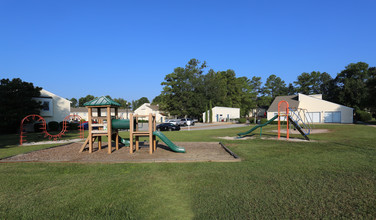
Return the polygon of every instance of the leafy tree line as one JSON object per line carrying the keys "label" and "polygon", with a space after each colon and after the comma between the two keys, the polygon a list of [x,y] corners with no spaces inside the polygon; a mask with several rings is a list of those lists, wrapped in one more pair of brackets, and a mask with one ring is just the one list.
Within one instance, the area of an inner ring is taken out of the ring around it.
{"label": "leafy tree line", "polygon": [[[251,79],[247,77],[236,77],[234,70],[216,71],[210,69],[206,72],[207,64],[192,58],[185,67],[176,67],[172,73],[166,75],[162,83],[163,87],[161,94],[154,98],[152,104],[159,104],[160,108],[174,115],[200,118],[203,112],[209,110],[213,106],[240,107],[242,116],[246,116],[251,108],[269,106],[276,96],[302,93],[307,95],[321,93],[324,99],[330,101],[354,108],[359,115],[365,111],[373,113],[375,118],[376,108],[376,67],[370,67],[367,63],[361,62],[348,64],[334,79],[326,72],[319,72],[303,73],[297,76],[297,80],[287,85],[284,80],[273,74],[268,77],[263,85],[260,77],[254,75]],[[19,124],[23,117],[30,114],[40,114],[41,104],[31,98],[40,96],[41,88],[17,78],[11,80],[5,79],[0,79],[0,133],[11,133],[17,131]],[[115,98],[114,101],[120,103],[123,108],[130,108],[134,110],[149,100],[145,96],[139,99],[129,102],[122,98]],[[73,107],[83,106],[85,102],[95,99],[91,94],[78,99],[74,98],[70,99]]]}
{"label": "leafy tree line", "polygon": [[25,82],[18,78],[11,79],[13,80],[5,79],[1,79],[0,84],[0,133],[15,133],[19,128],[22,119],[26,116],[30,114],[40,114],[41,104],[31,98],[35,97],[39,97],[41,93],[40,92],[42,88],[38,87],[34,87],[33,83]]}
{"label": "leafy tree line", "polygon": [[273,74],[268,77],[263,85],[259,76],[253,76],[251,79],[246,77],[236,77],[234,70],[216,71],[210,69],[206,72],[207,64],[196,59],[191,59],[185,67],[176,67],[172,73],[166,75],[161,85],[164,85],[162,93],[153,99],[153,104],[158,104],[162,110],[168,111],[171,115],[186,116],[200,118],[203,112],[207,111],[210,102],[215,106],[237,107],[241,109],[241,116],[247,116],[251,108],[260,107],[268,107],[276,96],[287,95],[293,95],[299,93],[308,95],[315,94],[323,94],[323,99],[355,108],[357,110],[366,110],[375,113],[375,103],[376,98],[375,87],[376,82],[375,75],[376,69],[363,62],[353,63],[350,64],[333,79],[327,72],[314,71],[310,73],[305,72],[297,76],[297,80],[287,85],[284,80]]}

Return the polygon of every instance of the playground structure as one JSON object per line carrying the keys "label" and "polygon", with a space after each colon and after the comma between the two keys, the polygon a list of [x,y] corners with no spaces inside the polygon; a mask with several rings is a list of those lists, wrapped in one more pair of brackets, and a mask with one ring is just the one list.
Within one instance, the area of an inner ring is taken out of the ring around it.
{"label": "playground structure", "polygon": [[67,129],[67,122],[73,120],[79,121],[79,125],[80,137],[82,140],[84,137],[84,129],[83,129],[81,117],[78,115],[70,115],[66,116],[63,120],[62,127],[61,131],[57,134],[50,134],[47,130],[47,124],[45,120],[42,116],[34,114],[25,117],[21,120],[20,129],[20,145],[21,145],[28,140],[25,139],[26,137],[27,132],[24,131],[24,127],[25,123],[33,121],[36,122],[41,122],[41,125],[42,124],[40,128],[44,134],[44,138],[48,138],[47,137],[51,140],[52,138],[55,142],[58,138],[61,138],[66,133]]}
{"label": "playground structure", "polygon": [[[156,129],[156,116],[150,113],[149,115],[136,115],[130,114],[130,144],[130,151],[131,155],[134,151],[139,151],[139,138],[143,136],[148,136],[149,138],[149,153],[152,154],[156,149],[156,137],[153,133]],[[148,117],[148,130],[146,131],[140,131],[139,128],[139,118],[143,118],[144,117]],[[135,140],[134,142],[133,139],[134,136]],[[134,143],[135,141],[135,146],[134,148]]]}
{"label": "playground structure", "polygon": [[[119,140],[118,129],[112,127],[111,109],[114,109],[114,120],[118,119],[118,107],[121,105],[103,96],[93,100],[84,104],[88,109],[88,136],[86,140],[79,151],[82,153],[88,143],[89,145],[89,153],[93,153],[93,143],[98,139],[98,149],[101,150],[102,148],[102,136],[107,136],[108,144],[108,153],[111,154],[112,152],[112,138],[115,137],[115,147],[117,151],[119,147]],[[129,126],[129,121],[127,126],[125,120],[123,126],[125,129]],[[102,116],[102,109],[104,109],[106,113],[106,116]],[[97,116],[93,115],[94,111],[92,110],[96,110]],[[98,123],[93,123],[95,121]],[[118,128],[122,128],[121,126]]]}
{"label": "playground structure", "polygon": [[[156,116],[152,114],[146,115],[136,115],[130,114],[130,119],[118,119],[118,110],[119,104],[108,98],[103,96],[84,104],[88,109],[88,136],[81,148],[79,152],[83,152],[87,145],[89,145],[89,153],[93,153],[93,143],[98,139],[98,149],[102,150],[102,137],[106,135],[108,143],[108,154],[112,154],[112,141],[115,141],[115,149],[119,150],[119,142],[123,143],[125,146],[129,146],[131,154],[139,150],[139,138],[143,136],[149,137],[149,153],[152,154],[156,149],[156,136],[158,136],[162,141],[166,143],[171,150],[177,152],[185,152],[185,149],[177,146],[160,132],[156,131]],[[148,129],[145,131],[140,131],[140,118],[148,118]],[[119,136],[119,129],[129,129],[129,140],[124,139]],[[102,116],[102,109],[105,109],[106,116]],[[96,110],[97,114],[95,117],[93,109]],[[113,108],[114,115],[111,115],[111,111]],[[98,123],[93,123],[94,120]]]}
{"label": "playground structure", "polygon": [[[309,135],[312,129],[309,123],[304,122],[300,115],[301,115],[300,112],[295,111],[294,109],[290,108],[288,102],[284,100],[283,100],[278,103],[278,114],[276,115],[265,123],[263,124],[257,125],[251,129],[245,132],[239,133],[237,134],[239,138],[243,137],[251,133],[257,129],[260,128],[260,138],[262,134],[262,127],[263,127],[269,124],[278,118],[278,139],[280,139],[281,130],[281,126],[285,121],[286,123],[286,138],[288,141],[289,137],[289,124],[293,126],[294,128],[295,129],[299,131],[304,138],[304,139],[309,140],[308,134]],[[305,119],[306,121],[309,117],[310,116],[303,111]]]}

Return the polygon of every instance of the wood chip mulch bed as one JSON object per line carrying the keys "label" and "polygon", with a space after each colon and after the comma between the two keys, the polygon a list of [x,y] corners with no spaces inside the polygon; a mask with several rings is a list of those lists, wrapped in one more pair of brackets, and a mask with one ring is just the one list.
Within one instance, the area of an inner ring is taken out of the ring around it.
{"label": "wood chip mulch bed", "polygon": [[153,154],[149,154],[149,149],[148,145],[140,145],[140,150],[131,154],[129,152],[129,147],[121,147],[118,151],[113,147],[112,153],[108,155],[107,146],[102,147],[102,150],[98,150],[96,143],[94,146],[94,152],[89,154],[87,150],[79,154],[82,142],[69,144],[18,155],[0,160],[0,163],[19,162],[65,162],[88,163],[128,163],[161,162],[236,162],[241,160],[235,157],[225,150],[223,146],[219,143],[211,142],[186,142],[174,143],[178,146],[186,148],[186,153],[178,153],[171,151],[168,147],[163,144],[159,143],[156,150]]}

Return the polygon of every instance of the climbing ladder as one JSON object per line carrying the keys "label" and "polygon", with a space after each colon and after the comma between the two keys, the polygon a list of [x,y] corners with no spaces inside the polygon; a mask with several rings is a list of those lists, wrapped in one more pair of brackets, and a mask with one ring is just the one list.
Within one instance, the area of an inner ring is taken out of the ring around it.
{"label": "climbing ladder", "polygon": [[[299,112],[298,112],[291,108],[289,108],[290,112],[289,116],[288,118],[292,125],[303,135],[306,140],[309,140],[308,136],[310,133],[312,129],[310,123],[306,122],[306,124],[300,116]],[[306,115],[305,112],[304,115]]]}

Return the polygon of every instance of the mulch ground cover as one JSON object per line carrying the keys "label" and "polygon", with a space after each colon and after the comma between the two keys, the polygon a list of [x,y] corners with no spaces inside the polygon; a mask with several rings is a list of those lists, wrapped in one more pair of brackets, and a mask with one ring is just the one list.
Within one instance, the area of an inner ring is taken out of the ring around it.
{"label": "mulch ground cover", "polygon": [[206,162],[210,161],[215,162],[235,162],[241,160],[235,158],[226,151],[219,143],[211,142],[179,142],[175,144],[186,149],[186,153],[178,153],[171,151],[168,147],[163,144],[158,143],[157,149],[153,154],[149,154],[149,146],[141,144],[140,149],[132,154],[129,153],[129,147],[120,147],[119,150],[113,150],[111,154],[108,154],[107,150],[107,146],[102,146],[102,150],[98,150],[97,144],[94,144],[94,152],[90,153],[86,150],[80,154],[79,151],[83,143],[80,142],[69,144],[22,154],[0,160],[1,163],[8,162],[66,162],[89,163],[107,163],[158,162]]}

